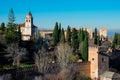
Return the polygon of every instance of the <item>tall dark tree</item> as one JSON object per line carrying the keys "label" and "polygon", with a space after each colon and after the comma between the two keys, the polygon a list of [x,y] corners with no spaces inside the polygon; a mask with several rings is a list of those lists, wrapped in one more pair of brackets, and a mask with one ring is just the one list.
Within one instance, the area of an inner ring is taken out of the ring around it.
{"label": "tall dark tree", "polygon": [[61,36],[60,42],[66,43],[65,42],[65,38],[64,29],[62,27]]}
{"label": "tall dark tree", "polygon": [[59,40],[57,39],[59,39],[58,36],[58,22],[56,22],[55,25],[53,32],[53,37],[52,35],[54,46],[56,46]]}
{"label": "tall dark tree", "polygon": [[97,44],[97,36],[98,38],[97,33],[97,28],[95,28],[94,35],[94,44],[98,45]]}
{"label": "tall dark tree", "polygon": [[85,38],[83,42],[82,51],[82,55],[83,61],[88,61],[88,35],[87,31],[83,32],[85,33]]}
{"label": "tall dark tree", "polygon": [[118,42],[117,42],[119,46],[120,44],[120,34],[118,34]]}
{"label": "tall dark tree", "polygon": [[100,35],[98,35],[97,40],[97,45],[100,46],[101,46],[101,42]]}
{"label": "tall dark tree", "polygon": [[71,45],[71,29],[69,25],[67,28],[66,38],[66,42],[70,45]]}
{"label": "tall dark tree", "polygon": [[112,44],[112,48],[115,48],[118,43],[118,35],[120,34],[116,33],[115,32]]}
{"label": "tall dark tree", "polygon": [[61,37],[61,23],[59,23],[58,30],[58,43],[60,41]]}
{"label": "tall dark tree", "polygon": [[83,28],[79,30],[78,33],[78,39],[79,45],[83,40],[84,42],[84,33]]}
{"label": "tall dark tree", "polygon": [[5,29],[5,24],[6,23],[2,22],[0,28],[0,30],[4,31]]}
{"label": "tall dark tree", "polygon": [[16,24],[14,23],[15,19],[13,9],[11,9],[9,13],[8,20],[7,31],[6,29],[5,36],[5,42],[8,44],[15,43],[19,44],[21,40],[21,34],[20,27]]}
{"label": "tall dark tree", "polygon": [[16,31],[16,39],[20,46],[22,40],[21,35],[20,26],[18,26],[18,31]]}
{"label": "tall dark tree", "polygon": [[8,19],[8,25],[7,26],[10,31],[14,31],[13,30],[15,26],[14,22],[15,20],[14,12],[12,8],[11,8],[9,12]]}
{"label": "tall dark tree", "polygon": [[15,20],[14,12],[12,8],[11,8],[9,12],[8,18],[8,22],[13,24]]}
{"label": "tall dark tree", "polygon": [[76,51],[77,50],[79,46],[78,41],[78,33],[76,29],[74,28],[73,28],[71,36],[72,39],[71,44],[72,48],[73,46],[74,51]]}

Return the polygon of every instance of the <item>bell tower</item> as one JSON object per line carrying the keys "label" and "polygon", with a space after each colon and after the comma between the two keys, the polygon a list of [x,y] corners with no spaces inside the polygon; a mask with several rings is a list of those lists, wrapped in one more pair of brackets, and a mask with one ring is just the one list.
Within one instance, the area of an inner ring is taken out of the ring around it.
{"label": "bell tower", "polygon": [[30,10],[26,16],[25,23],[25,27],[32,27],[33,25],[33,18],[31,13]]}

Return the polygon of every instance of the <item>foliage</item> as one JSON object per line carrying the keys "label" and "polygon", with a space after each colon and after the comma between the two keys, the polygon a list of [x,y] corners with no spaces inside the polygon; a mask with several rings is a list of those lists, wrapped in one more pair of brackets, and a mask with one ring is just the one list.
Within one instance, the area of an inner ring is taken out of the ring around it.
{"label": "foliage", "polygon": [[88,34],[86,30],[85,33],[85,40],[83,42],[82,51],[82,55],[83,61],[88,61]]}
{"label": "foliage", "polygon": [[111,47],[115,49],[115,48],[119,48],[120,44],[120,34],[119,33],[115,33],[114,36],[113,41]]}
{"label": "foliage", "polygon": [[71,38],[72,42],[71,40],[71,45],[73,48],[75,52],[77,50],[79,46],[78,41],[78,33],[76,29],[74,28],[73,28],[71,36],[72,40]]}
{"label": "foliage", "polygon": [[15,20],[14,12],[12,8],[11,8],[9,12],[8,19],[8,23],[9,23],[13,24]]}
{"label": "foliage", "polygon": [[73,55],[73,49],[66,43],[60,43],[57,47],[56,51],[56,55],[58,60],[58,62],[61,68],[66,68],[68,65],[69,64],[72,62],[72,59],[71,59]]}
{"label": "foliage", "polygon": [[66,42],[70,45],[71,45],[71,29],[69,25],[67,28],[66,38]]}
{"label": "foliage", "polygon": [[79,45],[83,40],[84,42],[84,32],[83,28],[79,30],[78,33],[78,39]]}
{"label": "foliage", "polygon": [[95,28],[94,35],[94,44],[98,45],[97,44],[97,39],[98,35],[97,37],[98,31],[97,33],[97,28]]}
{"label": "foliage", "polygon": [[47,71],[48,69],[46,68],[50,65],[49,64],[51,61],[50,57],[47,51],[43,48],[42,49],[38,51],[35,55],[35,64],[37,67],[39,72],[40,72],[44,75]]}
{"label": "foliage", "polygon": [[0,30],[5,31],[5,23],[1,23]]}
{"label": "foliage", "polygon": [[6,31],[5,34],[5,41],[7,44],[14,43],[19,43],[21,40],[21,32],[13,31]]}
{"label": "foliage", "polygon": [[71,56],[73,57],[71,58],[73,62],[74,62],[78,61],[79,57],[78,55],[73,55],[75,56]]}
{"label": "foliage", "polygon": [[58,22],[56,22],[53,32],[53,37],[52,35],[53,39],[53,42],[55,46],[56,46],[59,40],[58,39]]}
{"label": "foliage", "polygon": [[8,48],[4,50],[7,51],[9,54],[5,56],[11,57],[13,61],[12,64],[14,66],[19,66],[20,64],[20,62],[22,58],[22,56],[26,54],[26,49],[21,47],[20,48],[18,44],[10,44],[6,47]]}
{"label": "foliage", "polygon": [[61,30],[62,32],[61,27],[61,23],[59,23],[58,30],[58,42],[60,42],[61,38]]}
{"label": "foliage", "polygon": [[61,35],[60,42],[66,43],[65,42],[65,36],[63,27],[61,31]]}
{"label": "foliage", "polygon": [[14,43],[19,43],[20,45],[21,41],[21,35],[20,26],[16,24],[14,24],[15,19],[13,9],[11,9],[9,13],[8,20],[9,21],[6,29],[5,36],[5,41],[7,44]]}
{"label": "foliage", "polygon": [[101,42],[100,35],[98,35],[97,40],[97,45],[100,46],[101,46]]}
{"label": "foliage", "polygon": [[91,80],[91,78],[87,76],[86,75],[86,74],[82,72],[78,72],[75,77],[74,80]]}

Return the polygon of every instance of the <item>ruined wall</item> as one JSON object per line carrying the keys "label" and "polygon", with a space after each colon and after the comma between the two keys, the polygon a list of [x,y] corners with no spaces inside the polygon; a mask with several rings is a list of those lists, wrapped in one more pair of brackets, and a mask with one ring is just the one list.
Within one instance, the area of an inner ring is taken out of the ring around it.
{"label": "ruined wall", "polygon": [[90,74],[90,64],[92,64],[88,61],[89,62],[81,62],[76,65],[78,66],[74,65],[75,66],[76,66],[75,68],[78,72],[78,69],[81,73],[82,72],[89,77],[91,77]]}
{"label": "ruined wall", "polygon": [[98,56],[99,60],[98,64],[99,62],[98,67],[98,74],[100,78],[100,75],[104,73],[104,72],[109,70],[109,57],[104,55],[99,54],[99,58]]}

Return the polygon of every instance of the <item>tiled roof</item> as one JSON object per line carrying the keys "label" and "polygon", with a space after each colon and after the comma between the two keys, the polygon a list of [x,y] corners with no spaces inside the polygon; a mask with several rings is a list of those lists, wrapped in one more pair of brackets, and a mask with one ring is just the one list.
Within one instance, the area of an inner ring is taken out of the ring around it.
{"label": "tiled roof", "polygon": [[25,27],[25,23],[23,23],[19,25],[21,26],[19,27]]}
{"label": "tiled roof", "polygon": [[54,30],[40,30],[40,32],[52,32]]}

